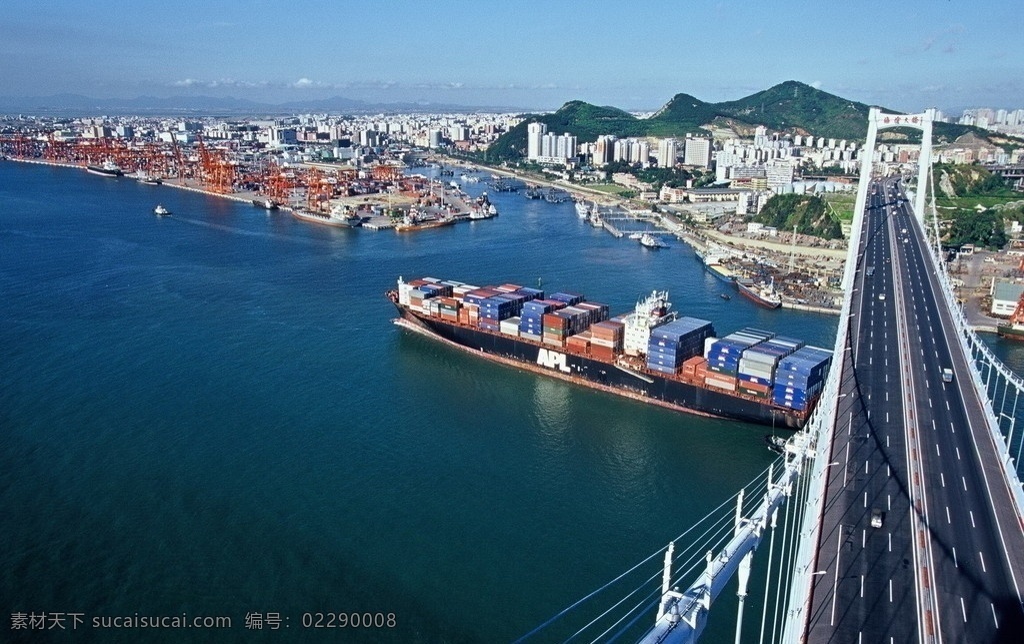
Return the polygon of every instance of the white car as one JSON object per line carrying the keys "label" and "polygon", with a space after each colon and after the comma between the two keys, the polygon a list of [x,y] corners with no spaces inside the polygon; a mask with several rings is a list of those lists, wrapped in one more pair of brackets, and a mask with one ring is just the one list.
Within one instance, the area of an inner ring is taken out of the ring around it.
{"label": "white car", "polygon": [[883,301],[887,298],[886,297],[884,293],[878,295],[878,299],[881,301]]}

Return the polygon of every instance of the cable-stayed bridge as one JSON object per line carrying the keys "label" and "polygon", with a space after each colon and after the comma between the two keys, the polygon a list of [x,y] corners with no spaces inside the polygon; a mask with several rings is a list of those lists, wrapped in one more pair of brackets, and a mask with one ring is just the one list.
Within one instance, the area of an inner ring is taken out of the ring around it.
{"label": "cable-stayed bridge", "polygon": [[[918,115],[887,115],[873,107],[858,190],[834,360],[817,409],[805,429],[792,436],[779,460],[742,490],[662,550],[553,617],[522,639],[533,640],[597,641],[694,642],[701,636],[718,597],[728,588],[739,595],[735,642],[1016,642],[1024,639],[1024,490],[1021,485],[1021,452],[1024,447],[1024,381],[1010,372],[968,326],[943,265],[933,198],[927,218],[926,195],[935,193],[931,173],[931,110]],[[875,176],[870,160],[879,129],[910,126],[923,132],[915,195],[907,193],[901,177]],[[552,626],[596,603],[580,626],[558,631]],[[748,587],[754,554],[764,561],[761,587]]]}

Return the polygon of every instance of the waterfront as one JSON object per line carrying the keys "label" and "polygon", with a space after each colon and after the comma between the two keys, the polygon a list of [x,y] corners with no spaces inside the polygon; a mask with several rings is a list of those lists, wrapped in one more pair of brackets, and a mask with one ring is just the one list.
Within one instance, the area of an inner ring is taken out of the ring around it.
{"label": "waterfront", "polygon": [[[747,325],[774,330],[831,347],[835,317],[761,309],[741,299],[721,300],[723,289],[682,244],[655,254],[578,221],[571,203],[551,204],[493,193],[499,218],[412,235],[317,227],[228,200],[56,168],[0,162],[0,283],[6,299],[0,332],[5,378],[0,394],[4,448],[0,454],[0,495],[5,509],[0,606],[20,611],[232,615],[239,637],[245,612],[280,612],[297,632],[299,615],[308,611],[388,611],[399,617],[395,631],[350,634],[365,641],[506,641],[523,633],[665,544],[763,469],[773,458],[761,443],[763,428],[677,414],[474,359],[401,331],[390,323],[394,311],[382,294],[397,278],[430,275],[480,283],[508,282],[581,292],[621,313],[651,288],[667,288],[680,312],[713,320],[720,335]],[[704,641],[727,641],[733,615],[726,608]],[[157,201],[176,213],[166,219],[151,215]]]}

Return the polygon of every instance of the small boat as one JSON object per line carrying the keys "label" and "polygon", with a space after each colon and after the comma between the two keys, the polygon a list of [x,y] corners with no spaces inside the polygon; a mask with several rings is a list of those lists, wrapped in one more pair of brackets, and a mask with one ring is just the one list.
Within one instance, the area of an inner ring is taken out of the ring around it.
{"label": "small boat", "polygon": [[785,438],[771,434],[763,436],[769,450],[782,455],[785,451],[785,447],[788,441]]}
{"label": "small boat", "polygon": [[721,293],[720,296],[723,300],[731,300],[731,296],[729,294],[725,293]]}
{"label": "small boat", "polygon": [[160,216],[167,216],[172,214],[170,210],[165,207],[161,204],[158,204],[154,209],[154,214]]}
{"label": "small boat", "polygon": [[146,173],[140,173],[136,175],[136,179],[141,183],[149,185],[162,185],[162,178]]}

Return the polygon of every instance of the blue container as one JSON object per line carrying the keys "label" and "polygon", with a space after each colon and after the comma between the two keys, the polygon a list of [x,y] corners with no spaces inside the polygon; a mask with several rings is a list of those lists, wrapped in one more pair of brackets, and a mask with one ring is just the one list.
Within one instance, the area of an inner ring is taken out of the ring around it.
{"label": "blue container", "polygon": [[678,369],[674,367],[668,367],[656,365],[648,365],[648,368],[653,371],[666,374],[676,374],[678,371]]}
{"label": "blue container", "polygon": [[583,295],[559,292],[549,295],[547,299],[565,303],[566,304],[571,306],[581,302],[584,300]]}

